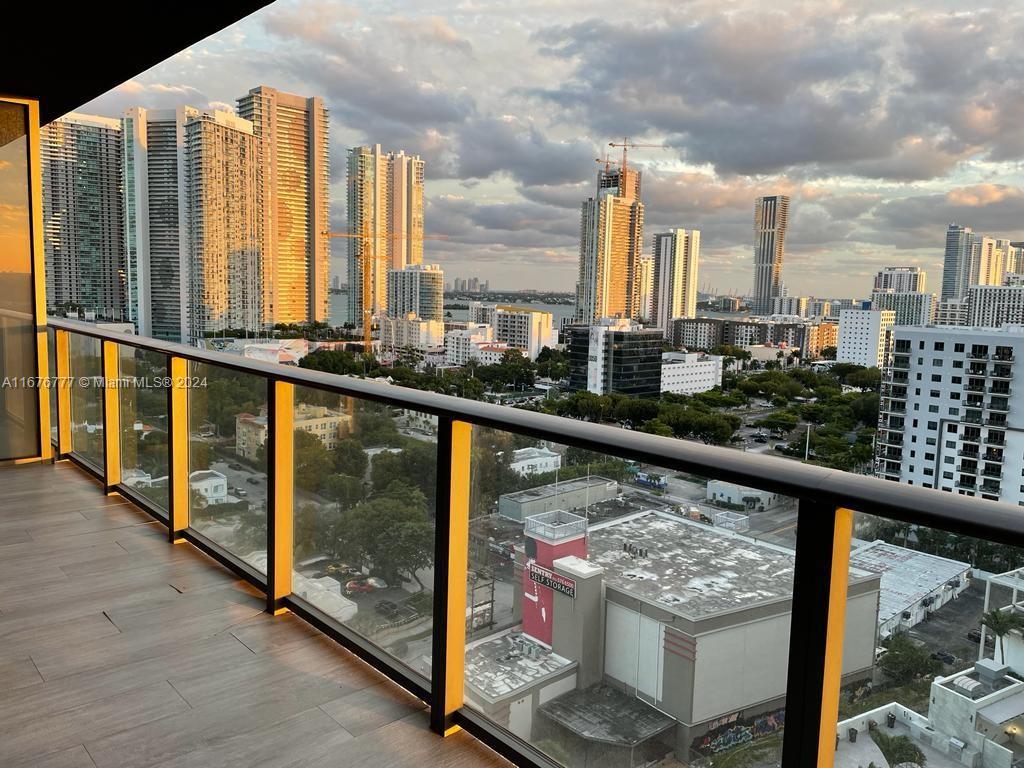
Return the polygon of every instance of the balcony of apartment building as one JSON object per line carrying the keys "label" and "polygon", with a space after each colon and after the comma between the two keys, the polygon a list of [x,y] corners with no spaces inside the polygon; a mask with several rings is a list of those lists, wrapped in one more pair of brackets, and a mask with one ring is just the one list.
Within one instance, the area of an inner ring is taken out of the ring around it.
{"label": "balcony of apartment building", "polygon": [[[0,389],[0,758],[4,768],[222,766],[533,766],[769,764],[792,768],[839,764],[879,726],[856,698],[878,669],[878,638],[925,617],[967,589],[972,566],[911,548],[915,542],[962,536],[1000,546],[1024,546],[1017,507],[796,461],[200,349],[45,315],[38,134],[40,115],[53,118],[148,65],[126,41],[108,54],[93,47],[94,66],[80,78],[37,76],[23,98],[0,98],[0,204],[22,228],[0,254],[0,380],[29,382]],[[218,7],[149,29],[145,56],[160,56],[231,20]],[[545,447],[565,464],[539,478],[513,472],[507,458],[524,447]],[[321,409],[343,451],[335,451],[296,423],[306,407]],[[1002,756],[1006,739],[968,730],[955,738]],[[903,463],[884,460],[883,474],[898,480]],[[890,597],[909,591],[915,603],[896,605]],[[963,474],[957,486],[975,489],[975,476]]]}

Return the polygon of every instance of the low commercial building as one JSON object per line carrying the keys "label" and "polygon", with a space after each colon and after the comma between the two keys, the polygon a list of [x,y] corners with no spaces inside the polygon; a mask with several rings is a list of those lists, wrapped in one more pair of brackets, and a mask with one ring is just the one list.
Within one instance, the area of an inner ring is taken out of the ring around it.
{"label": "low commercial building", "polygon": [[619,485],[616,481],[599,476],[590,476],[563,481],[501,495],[498,501],[498,513],[503,516],[520,522],[531,516],[556,510],[585,510],[589,505],[615,498],[619,493]]}
{"label": "low commercial building", "polygon": [[692,394],[709,391],[722,385],[723,365],[723,357],[718,355],[710,355],[702,353],[673,353],[662,354],[661,379],[661,391],[677,394]]}
{"label": "low commercial building", "polygon": [[663,334],[660,329],[645,328],[632,320],[617,318],[603,318],[595,325],[574,325],[567,328],[567,348],[570,369],[569,388],[576,391],[585,390],[599,395],[620,394],[636,397],[659,397],[661,390],[661,373]]}
{"label": "low commercial building", "polygon": [[879,637],[885,638],[896,632],[905,631],[925,620],[929,615],[960,595],[970,584],[970,564],[917,551],[878,540],[852,550],[850,562],[853,567],[881,574],[879,613]]}
{"label": "low commercial building", "polygon": [[[566,746],[570,767],[598,764],[653,764],[670,755],[685,764],[710,757],[732,741],[722,735],[728,731],[749,729],[763,735],[784,726],[794,554],[791,550],[667,513],[648,511],[587,527],[587,518],[559,510],[527,518],[519,564],[522,581],[521,633],[488,638],[467,651],[466,700],[520,737],[536,742],[550,738]],[[879,576],[852,568],[848,588],[843,673],[846,682],[869,676],[874,660]]]}
{"label": "low commercial building", "polygon": [[778,505],[785,498],[772,492],[744,486],[729,482],[717,480],[708,480],[706,487],[706,499],[713,504],[717,504],[747,511],[763,511]]}
{"label": "low commercial building", "polygon": [[520,475],[525,476],[557,471],[561,466],[561,454],[548,448],[542,447],[528,447],[513,451],[512,459],[510,463],[510,469]]}

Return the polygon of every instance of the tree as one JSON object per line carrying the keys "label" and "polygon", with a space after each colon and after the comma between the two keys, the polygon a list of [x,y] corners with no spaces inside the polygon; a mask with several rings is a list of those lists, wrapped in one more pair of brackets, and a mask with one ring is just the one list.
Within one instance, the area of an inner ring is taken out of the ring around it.
{"label": "tree", "polygon": [[363,448],[354,440],[345,439],[340,441],[333,452],[333,466],[336,473],[356,477],[362,477],[365,473],[368,463],[368,458]]}
{"label": "tree", "polygon": [[355,477],[342,474],[332,474],[325,479],[321,492],[323,496],[337,504],[342,509],[349,509],[364,499],[365,493],[364,485],[361,477]]}
{"label": "tree", "polygon": [[941,667],[938,661],[931,659],[927,651],[914,644],[909,638],[902,634],[895,634],[890,639],[888,651],[878,663],[896,685],[903,685],[924,676],[936,674]]}
{"label": "tree", "polygon": [[331,455],[318,437],[302,429],[295,429],[294,434],[294,475],[295,485],[300,489],[315,493],[321,488],[331,463]]}
{"label": "tree", "polygon": [[834,346],[830,346],[822,348],[820,355],[822,359],[829,360],[835,360],[837,353],[837,348]]}
{"label": "tree", "polygon": [[390,585],[406,580],[403,576],[411,577],[423,590],[423,585],[415,572],[433,565],[434,528],[428,516],[426,498],[419,489],[397,480],[390,483],[384,491],[342,513],[332,533],[344,557],[367,567],[372,573],[382,576]]}
{"label": "tree", "polygon": [[872,367],[850,372],[847,376],[844,383],[850,386],[865,390],[878,390],[880,381],[880,370],[876,367]]}
{"label": "tree", "polygon": [[993,609],[983,615],[981,623],[991,631],[998,640],[1001,661],[1005,662],[1005,654],[1004,637],[1012,630],[1024,628],[1024,621],[1019,614],[1013,611],[1004,611]]}
{"label": "tree", "polygon": [[424,495],[432,509],[435,501],[434,497],[436,488],[437,447],[433,444],[410,439],[400,452],[383,452],[375,456],[371,468],[371,481],[375,492],[382,492],[394,482],[399,481],[417,487]]}

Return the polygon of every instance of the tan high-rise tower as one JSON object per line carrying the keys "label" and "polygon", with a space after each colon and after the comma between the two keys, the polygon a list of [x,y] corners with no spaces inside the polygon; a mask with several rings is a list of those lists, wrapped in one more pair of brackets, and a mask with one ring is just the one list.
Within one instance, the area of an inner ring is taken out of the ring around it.
{"label": "tan high-rise tower", "polygon": [[262,314],[265,325],[328,320],[329,241],[328,237],[329,175],[328,113],[321,98],[293,95],[260,85],[238,100],[238,115],[252,122],[260,147],[259,189],[262,239]]}
{"label": "tan high-rise tower", "polygon": [[644,208],[640,198],[641,176],[639,170],[606,168],[599,171],[597,181],[597,194],[582,204],[581,215],[579,269],[575,318],[577,322],[591,323],[603,317],[622,317],[638,319],[642,315],[639,262],[642,251]]}
{"label": "tan high-rise tower", "polygon": [[402,152],[383,152],[380,145],[351,148],[348,155],[348,224],[350,234],[361,236],[349,238],[349,320],[356,323],[363,323],[363,299],[361,290],[364,254],[364,235],[369,237],[374,249],[374,259],[370,266],[370,300],[372,313],[376,315],[387,311],[387,278],[389,270],[400,270],[423,262],[423,199],[424,161],[417,156],[410,156]]}

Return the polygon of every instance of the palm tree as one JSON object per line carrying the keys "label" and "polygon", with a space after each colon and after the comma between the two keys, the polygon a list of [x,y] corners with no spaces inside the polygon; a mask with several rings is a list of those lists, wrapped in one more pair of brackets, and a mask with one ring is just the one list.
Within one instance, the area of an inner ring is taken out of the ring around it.
{"label": "palm tree", "polygon": [[1005,664],[1005,653],[1004,638],[1010,631],[1024,627],[1024,622],[1019,615],[1012,610],[1005,612],[998,609],[993,609],[983,615],[981,623],[997,637],[999,643],[1000,661]]}

